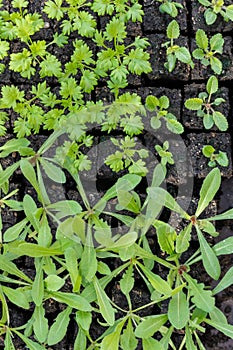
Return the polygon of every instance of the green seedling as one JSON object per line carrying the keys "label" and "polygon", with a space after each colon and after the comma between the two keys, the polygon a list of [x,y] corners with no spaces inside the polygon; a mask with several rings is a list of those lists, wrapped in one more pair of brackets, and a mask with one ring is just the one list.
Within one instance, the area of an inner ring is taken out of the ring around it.
{"label": "green seedling", "polygon": [[222,63],[218,57],[215,57],[219,54],[220,56],[223,52],[224,40],[221,33],[214,34],[209,40],[207,34],[202,29],[198,29],[196,33],[196,44],[198,48],[194,50],[192,54],[194,58],[201,61],[201,64],[207,67],[210,65],[211,69],[217,74],[221,74],[222,70]]}
{"label": "green seedling", "polygon": [[204,156],[210,159],[209,163],[208,161],[208,166],[210,167],[214,167],[218,165],[225,167],[227,167],[229,164],[229,160],[226,152],[221,152],[223,151],[216,152],[215,148],[213,146],[209,145],[205,145],[202,149],[202,152]]}
{"label": "green seedling", "polygon": [[167,141],[165,141],[162,146],[158,145],[155,146],[155,149],[158,153],[161,158],[161,165],[165,167],[166,167],[167,164],[173,165],[174,163],[174,161],[172,153],[168,151],[169,149],[169,142]]}
{"label": "green seedling", "polygon": [[166,69],[170,72],[174,70],[177,63],[177,61],[190,65],[191,68],[194,68],[194,64],[191,57],[189,50],[185,47],[174,44],[174,40],[178,39],[180,35],[180,30],[178,22],[176,20],[172,20],[174,21],[170,22],[167,28],[167,38],[170,40],[162,44],[162,47],[166,47],[166,51],[167,61],[164,65]]}
{"label": "green seedling", "polygon": [[155,1],[161,3],[161,6],[160,4],[159,9],[161,13],[165,13],[169,15],[174,18],[177,17],[178,13],[178,9],[183,9],[183,5],[182,4],[175,1],[169,0],[157,0]]}
{"label": "green seedling", "polygon": [[219,130],[224,131],[228,130],[228,123],[227,119],[220,111],[216,111],[215,108],[225,101],[223,98],[216,98],[211,101],[212,95],[218,92],[218,80],[215,76],[211,76],[208,80],[206,86],[206,92],[201,92],[197,98],[191,98],[185,101],[185,107],[191,110],[196,111],[198,116],[203,118],[203,122],[205,129],[209,129],[216,125]]}
{"label": "green seedling", "polygon": [[145,106],[151,116],[151,127],[156,130],[160,128],[162,124],[162,121],[164,121],[166,125],[166,126],[170,131],[174,133],[179,134],[183,133],[184,130],[182,125],[177,119],[175,115],[169,112],[170,102],[168,97],[164,95],[159,98],[155,97],[157,96],[150,95],[148,97],[147,95]]}
{"label": "green seedling", "polygon": [[224,0],[210,0],[212,1],[206,0],[198,0],[198,2],[206,8],[205,12],[204,13],[204,17],[207,25],[211,25],[215,23],[218,17],[220,14],[227,23],[229,20],[233,21],[233,5],[226,5]]}

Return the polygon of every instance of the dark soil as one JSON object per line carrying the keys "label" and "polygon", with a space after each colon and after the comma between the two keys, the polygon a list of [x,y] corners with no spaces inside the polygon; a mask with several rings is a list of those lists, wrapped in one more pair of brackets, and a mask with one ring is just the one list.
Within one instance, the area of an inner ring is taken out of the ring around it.
{"label": "dark soil", "polygon": [[[233,207],[232,147],[233,90],[232,84],[233,78],[233,47],[232,43],[233,27],[232,22],[226,23],[220,19],[212,27],[207,27],[203,19],[203,8],[195,1],[178,1],[183,3],[184,7],[177,18],[180,25],[182,35],[177,44],[194,49],[194,32],[201,27],[212,35],[218,31],[223,32],[225,38],[224,53],[222,58],[224,70],[220,77],[221,85],[220,95],[226,100],[219,110],[225,114],[229,121],[230,127],[229,132],[222,133],[215,129],[208,131],[204,130],[201,119],[184,107],[184,101],[188,98],[197,96],[199,92],[204,91],[206,81],[213,72],[195,61],[195,69],[191,72],[188,66],[180,62],[173,72],[169,73],[164,67],[166,49],[160,46],[166,41],[166,27],[171,19],[168,15],[160,15],[157,1],[143,0],[145,16],[141,27],[132,23],[128,26],[132,36],[143,34],[149,38],[150,46],[148,50],[151,56],[152,72],[146,76],[140,77],[130,76],[130,91],[134,91],[141,95],[143,102],[150,93],[158,96],[167,95],[170,100],[170,112],[176,115],[183,123],[186,128],[182,140],[174,139],[173,146],[176,157],[180,156],[180,146],[183,141],[187,146],[194,176],[194,197],[191,202],[194,208],[198,197],[201,183],[210,170],[207,165],[208,161],[202,154],[201,150],[203,145],[210,144],[216,148],[226,152],[230,161],[228,167],[221,168],[223,180],[217,199],[213,202],[206,215],[210,215],[214,211],[221,212]],[[88,191],[89,198],[95,202],[96,196],[104,192],[112,183],[116,179],[108,167],[102,164],[103,154],[96,154],[97,149],[92,152],[92,157],[97,159],[95,172],[90,176],[83,175],[83,180]],[[208,326],[206,332],[201,338],[207,350],[233,350],[233,341]],[[190,165],[186,169],[187,162],[186,158],[180,161],[183,176],[178,182],[176,169],[170,168],[167,184],[171,191],[177,193],[179,184],[187,186],[192,175]],[[225,314],[230,324],[233,324],[233,285],[217,296],[217,305]],[[132,302],[135,308],[150,302],[150,294],[140,277],[135,275],[136,282],[131,294]],[[50,348],[56,350],[73,350],[73,344],[77,331],[76,323],[72,315],[67,335],[60,343]],[[14,175],[11,186],[11,190],[18,188],[19,192],[17,199],[22,200],[24,194],[29,193],[36,199],[35,191],[21,176],[20,172]],[[107,289],[112,300],[123,309],[126,305],[126,299],[120,289],[119,281],[115,280]],[[24,311],[11,304],[12,326],[20,326],[26,322],[34,310]],[[11,82],[19,85],[23,85],[23,89],[30,90],[30,85],[18,74],[12,74],[7,71],[1,76],[0,85]],[[45,303],[46,314],[51,324],[59,312],[63,309],[63,305],[50,300]],[[94,94],[86,98],[95,100],[102,99],[106,103],[111,102],[112,98],[103,81],[101,86],[97,87]],[[157,141],[151,131],[147,129],[140,142],[156,156],[154,148]],[[233,224],[227,221],[219,227],[219,237],[212,239],[212,243],[233,235]],[[29,277],[33,277],[35,273],[33,260],[28,258],[21,258],[18,265]],[[201,264],[197,264],[193,269],[192,276],[208,284],[212,282],[205,272]],[[6,229],[18,221],[17,213],[9,211],[3,211],[3,223]],[[56,27],[55,23],[44,17],[50,25],[36,39],[51,40]],[[81,201],[71,181],[60,196]],[[102,334],[104,329],[98,322],[98,315],[94,315],[91,331],[91,335],[95,338]],[[233,265],[233,256],[229,255],[221,259],[222,275]],[[72,53],[72,43],[70,43],[65,55],[62,49],[53,53],[64,62]],[[36,149],[43,143],[47,136],[41,135],[31,137],[32,146]],[[10,122],[7,126],[8,134],[7,138],[0,138],[0,145],[11,137],[15,117],[12,113]],[[15,154],[1,161],[4,169],[16,161]],[[149,232],[151,249],[156,253],[157,242],[154,232]],[[40,12],[44,2],[30,1],[31,10]],[[15,337],[14,344],[17,350],[26,349],[21,340]],[[142,316],[158,312],[155,306],[142,311]],[[182,336],[178,332],[172,337],[178,349]],[[119,260],[109,261],[110,267],[117,268]],[[11,52],[18,52],[18,43],[14,42],[11,48]],[[56,194],[61,189],[51,186],[50,195]],[[94,144],[98,144],[103,140],[101,135],[97,135]],[[57,81],[51,79],[50,84],[55,90]],[[197,243],[194,235],[191,245],[196,249]],[[162,304],[162,310],[166,311],[167,304]],[[0,337],[0,350],[4,346]],[[139,342],[137,350],[141,350],[142,346]],[[160,271],[161,275],[166,275],[166,271]],[[105,25],[104,20],[101,25]]]}

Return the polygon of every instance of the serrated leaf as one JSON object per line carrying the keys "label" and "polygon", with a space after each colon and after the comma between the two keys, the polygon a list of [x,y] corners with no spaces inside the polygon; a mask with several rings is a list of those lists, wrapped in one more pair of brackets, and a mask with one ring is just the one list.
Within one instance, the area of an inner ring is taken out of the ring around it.
{"label": "serrated leaf", "polygon": [[160,329],[165,323],[168,319],[168,318],[167,314],[160,314],[162,315],[157,315],[149,316],[145,317],[145,318],[136,328],[135,333],[136,337],[144,339],[153,336],[155,332],[159,331]]}
{"label": "serrated leaf", "polygon": [[173,227],[166,223],[158,220],[155,220],[155,223],[153,224],[156,229],[157,237],[158,235],[158,240],[161,250],[168,253],[170,255],[174,253],[174,243],[176,239],[177,235]]}
{"label": "serrated leaf", "polygon": [[113,332],[105,336],[101,343],[101,350],[110,350],[108,349],[114,350],[118,350],[119,348],[120,334],[122,330],[125,320],[123,320],[115,326]]}
{"label": "serrated leaf", "polygon": [[211,76],[208,80],[207,82],[206,89],[209,94],[212,94],[217,92],[218,90],[218,80],[215,76]]}
{"label": "serrated leaf", "polygon": [[210,25],[214,24],[217,18],[217,14],[213,12],[213,10],[209,8],[210,9],[207,9],[204,13],[205,20],[207,25]]}
{"label": "serrated leaf", "polygon": [[102,287],[101,286],[97,278],[94,278],[94,286],[97,297],[97,300],[100,310],[101,313],[106,322],[111,326],[114,324],[115,320],[115,313],[113,308],[110,302],[109,298]]}
{"label": "serrated leaf", "polygon": [[217,169],[210,170],[212,171],[208,174],[203,182],[200,192],[200,197],[195,215],[196,215],[197,218],[205,209],[209,204],[214,197],[218,190],[220,186],[221,182],[221,177],[220,170],[216,168]]}
{"label": "serrated leaf", "polygon": [[200,48],[204,50],[206,50],[208,47],[208,38],[206,34],[203,29],[198,29],[196,33],[196,42],[199,47]]}
{"label": "serrated leaf", "polygon": [[183,291],[180,291],[173,296],[169,303],[168,310],[168,318],[172,325],[177,329],[182,329],[187,323],[189,319],[189,305],[187,299],[187,298]]}
{"label": "serrated leaf", "polygon": [[175,52],[175,55],[178,60],[184,63],[188,64],[192,62],[191,56],[189,50],[187,48],[183,47],[179,47]]}
{"label": "serrated leaf", "polygon": [[135,336],[134,332],[134,328],[133,328],[131,319],[129,319],[126,327],[122,334],[120,339],[120,343],[122,348],[122,350],[135,350],[137,346],[138,342],[138,341]]}
{"label": "serrated leaf", "polygon": [[167,37],[170,39],[177,39],[179,37],[180,33],[179,25],[177,21],[176,20],[172,20],[174,21],[171,21],[167,27]]}
{"label": "serrated leaf", "polygon": [[59,313],[59,315],[57,316],[55,321],[50,328],[48,333],[48,337],[47,342],[49,346],[54,345],[58,343],[64,338],[65,334],[66,334],[70,319],[70,315],[72,311],[72,309],[71,307],[67,307],[66,309]]}
{"label": "serrated leaf", "polygon": [[218,111],[214,111],[213,114],[213,119],[215,124],[221,132],[222,131],[226,131],[228,128],[228,123],[227,119],[222,113]]}
{"label": "serrated leaf", "polygon": [[210,64],[212,69],[215,73],[219,75],[220,73],[221,75],[222,69],[222,62],[216,57],[211,57],[210,60]]}
{"label": "serrated leaf", "polygon": [[188,109],[193,110],[197,110],[201,109],[201,108],[203,104],[203,100],[200,98],[190,98],[185,101],[185,107]]}
{"label": "serrated leaf", "polygon": [[132,289],[134,285],[133,270],[133,268],[131,264],[123,276],[120,281],[120,285],[121,291],[122,291],[124,295],[129,295],[129,294]]}
{"label": "serrated leaf", "polygon": [[188,287],[190,292],[193,297],[192,298],[192,302],[199,308],[204,311],[209,312],[213,310],[214,308],[215,300],[212,295],[212,292],[209,290],[205,290],[204,287],[205,287],[203,283],[199,283],[189,275],[185,274],[185,279],[186,279],[188,283]]}

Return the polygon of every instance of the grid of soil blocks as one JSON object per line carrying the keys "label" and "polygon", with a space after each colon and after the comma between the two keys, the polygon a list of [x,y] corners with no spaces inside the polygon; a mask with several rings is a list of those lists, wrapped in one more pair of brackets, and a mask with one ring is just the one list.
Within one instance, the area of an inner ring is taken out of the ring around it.
{"label": "grid of soil blocks", "polygon": [[[198,29],[203,29],[209,37],[218,32],[222,33],[224,40],[223,54],[221,58],[223,69],[218,78],[220,87],[215,97],[223,98],[224,102],[217,107],[226,117],[230,126],[226,132],[221,132],[215,125],[207,131],[203,125],[203,118],[198,116],[196,111],[187,109],[184,102],[188,99],[197,97],[199,93],[205,91],[208,78],[214,74],[210,67],[206,67],[194,58],[195,68],[178,61],[175,68],[171,73],[164,66],[166,59],[166,49],[162,44],[167,41],[166,28],[173,18],[165,13],[161,13],[159,9],[160,2],[155,0],[141,0],[144,15],[142,23],[129,22],[126,29],[129,34],[129,44],[137,35],[148,38],[149,45],[146,51],[150,54],[151,72],[142,75],[130,74],[127,88],[120,87],[120,92],[138,93],[144,104],[148,95],[160,97],[166,95],[170,101],[169,112],[175,115],[184,127],[184,132],[176,137],[169,134],[169,141],[175,158],[179,164],[178,170],[169,166],[166,185],[170,193],[177,195],[177,201],[191,213],[196,209],[202,183],[212,168],[208,166],[209,159],[202,154],[203,145],[211,145],[218,151],[226,152],[229,161],[228,165],[219,167],[222,177],[222,183],[215,200],[210,203],[203,215],[208,218],[233,207],[232,139],[233,99],[233,21],[225,22],[220,15],[213,26],[206,25],[204,18],[204,7],[196,0],[176,0],[184,7],[179,10],[176,19],[179,24],[181,34],[175,43],[192,51],[196,48],[195,34]],[[101,129],[97,127],[90,132],[94,138],[92,150],[88,153],[94,164],[93,172],[84,171],[81,176],[90,203],[94,205],[110,186],[126,172],[122,171],[116,174],[102,160],[110,151],[109,142],[111,135],[101,133]],[[143,134],[135,137],[135,141],[151,152],[151,157],[148,163],[149,172],[147,182],[151,181],[154,167],[159,158],[154,147],[157,142],[166,140],[166,136],[160,135],[148,125]],[[7,68],[0,76],[0,87],[13,84],[25,92],[27,99],[32,98],[30,92],[33,85],[42,82],[39,72],[28,79]],[[46,26],[33,36],[35,40],[52,41],[55,33],[61,30],[56,19],[50,19],[43,11],[45,0],[39,2],[29,0],[29,12],[37,12],[41,14]],[[206,334],[198,334],[207,350],[233,350],[233,340],[207,325]],[[60,343],[49,346],[45,345],[43,349],[66,350],[82,350],[98,348],[82,348],[81,342],[74,347],[74,343],[79,330],[74,313],[71,313],[67,331]],[[58,200],[70,199],[82,203],[82,199],[76,190],[74,180],[67,174],[69,182],[58,186],[53,180],[49,184],[49,197]],[[25,194],[30,194],[37,204],[37,193],[28,181],[18,169],[11,177],[10,192],[18,188],[18,192],[11,199],[22,201]],[[134,309],[151,302],[150,294],[141,276],[137,273],[135,277],[135,283],[130,295]],[[85,101],[102,101],[107,105],[115,99],[107,84],[107,79],[104,75],[94,90],[85,93]],[[229,324],[233,325],[233,285],[217,295],[216,304],[226,316]],[[35,310],[32,301],[28,310],[23,310],[9,300],[9,310],[12,322],[11,327],[18,327],[27,323]],[[74,50],[73,41],[81,38],[76,30],[72,35],[65,47],[51,47],[47,50],[59,58],[63,66],[70,60]],[[127,307],[126,298],[120,287],[119,279],[115,278],[105,289],[109,298],[123,309]],[[50,327],[56,318],[65,308],[63,303],[49,298],[43,303]],[[221,239],[233,236],[233,224],[229,219],[215,225],[220,235],[208,239],[210,245],[218,243]],[[18,257],[16,266],[33,280],[36,270],[34,259],[29,257]],[[3,232],[22,219],[20,212],[3,208],[2,213]],[[91,324],[90,334],[93,339],[100,337],[106,329],[104,325],[105,320],[95,311]],[[0,137],[0,147],[15,136],[13,129],[18,116],[17,112],[8,110],[9,118],[6,123],[7,135]],[[211,280],[200,261],[193,269],[192,276],[214,288],[218,282]],[[52,132],[41,128],[39,134],[28,136],[33,150],[38,150]],[[155,304],[139,311],[138,315],[142,317],[167,312],[168,305],[163,303],[161,308]],[[233,265],[233,254],[219,257],[222,269],[221,278]],[[3,62],[7,67],[10,54],[20,52],[23,43],[15,38],[11,43],[8,57],[4,58]],[[6,169],[21,158],[14,152],[5,158],[0,158],[2,168]],[[16,350],[38,349],[26,343],[15,334],[13,341]],[[147,236],[151,251],[158,254],[158,242],[153,228]],[[104,260],[111,270],[120,266],[122,262],[112,254]],[[47,84],[55,95],[59,89],[57,77],[46,77]],[[178,350],[183,338],[183,331],[175,330],[172,340]],[[109,223],[120,232],[124,232],[124,228],[116,218],[105,216]],[[174,224],[177,219],[176,213],[171,215],[164,210],[160,218]],[[99,29],[106,27],[112,15],[107,15],[97,19]],[[98,50],[88,36],[85,42],[93,51],[93,57],[97,58]],[[61,292],[72,292],[71,278],[67,278]],[[193,233],[190,254],[198,247],[198,236]],[[116,203],[113,198],[108,204],[106,212],[114,212]],[[3,8],[14,12],[11,1],[3,0]],[[14,349],[4,343],[4,337],[0,336],[0,349]],[[143,350],[143,345],[140,339],[137,346],[129,345],[130,350]],[[24,331],[29,338],[35,340],[31,335],[31,327],[29,323]],[[137,190],[141,199],[145,198],[145,190],[143,186]],[[166,278],[166,269],[158,271],[157,265],[154,270]],[[193,185],[193,194],[192,198],[185,197]],[[121,130],[112,134],[121,140]],[[188,151],[184,156],[181,152],[182,146]],[[178,223],[178,231],[182,229],[182,223]],[[231,0],[225,1],[226,5],[231,5]],[[52,232],[56,232],[56,225],[53,225]],[[164,258],[164,253],[160,252],[158,256]],[[123,313],[118,312],[117,317],[121,317]],[[29,240],[33,241],[33,232]],[[97,147],[102,143],[104,147]]]}

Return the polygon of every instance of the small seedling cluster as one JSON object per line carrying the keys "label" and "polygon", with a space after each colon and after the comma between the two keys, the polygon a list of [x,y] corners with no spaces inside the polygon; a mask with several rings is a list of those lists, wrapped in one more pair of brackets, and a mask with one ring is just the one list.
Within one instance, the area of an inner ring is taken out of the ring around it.
{"label": "small seedling cluster", "polygon": [[[5,9],[5,2],[1,1],[0,21],[1,75],[8,73],[23,84],[5,83],[1,85],[0,110],[0,135],[5,138],[10,129],[15,136],[0,146],[0,245],[1,249],[0,260],[0,341],[5,350],[15,350],[15,339],[20,339],[29,350],[50,349],[60,343],[67,334],[71,320],[75,326],[75,334],[71,348],[75,350],[136,350],[140,345],[144,350],[205,350],[202,336],[208,324],[233,339],[233,328],[216,304],[215,296],[233,284],[233,270],[232,266],[222,277],[219,256],[233,254],[233,237],[212,244],[212,237],[218,236],[215,225],[217,221],[233,219],[233,209],[203,219],[203,213],[213,200],[221,185],[221,173],[218,166],[227,167],[229,162],[226,153],[207,144],[202,148],[203,155],[209,159],[210,172],[203,182],[196,208],[191,212],[182,208],[164,185],[175,160],[168,139],[155,145],[151,151],[137,141],[150,127],[155,135],[165,130],[165,135],[180,135],[185,131],[182,122],[171,111],[172,101],[165,95],[159,96],[147,95],[144,102],[138,93],[126,91],[130,84],[130,77],[146,75],[152,71],[147,38],[129,34],[130,23],[142,23],[143,8],[139,1],[113,0],[44,0],[41,13],[31,10],[31,2],[24,0],[12,0],[10,9]],[[158,0],[153,3],[163,15],[172,19],[167,27],[167,41],[161,45],[166,55],[165,68],[171,73],[180,62],[191,70],[199,63],[210,67],[218,77],[222,72],[221,56],[224,44],[222,34],[218,33],[210,37],[200,28],[195,34],[196,48],[192,53],[188,47],[179,44],[180,28],[176,18],[183,7],[182,3],[168,0]],[[213,74],[206,83],[206,91],[184,101],[184,106],[202,118],[204,128],[208,130],[213,127],[224,132],[228,130],[227,118],[217,109],[225,101],[220,95],[218,78]],[[96,130],[111,143],[113,151],[105,157],[103,163],[114,173],[116,181],[92,203],[85,182],[94,165],[88,151],[95,147]],[[205,7],[204,16],[208,25],[213,25],[218,15],[229,21],[233,20],[233,5],[225,6],[223,1],[197,0]],[[72,182],[79,199],[61,198],[57,195],[56,200],[51,200],[52,182],[60,189]],[[137,307],[133,302],[133,291],[139,279],[150,296],[150,300]],[[152,151],[160,160],[154,165],[152,176],[142,196],[138,189],[149,171],[148,159]],[[216,281],[213,289],[192,275],[193,266],[201,263],[209,279]],[[12,179],[18,176],[31,188],[31,192],[21,196],[17,189],[11,190]],[[28,311],[25,323],[15,327],[12,305]],[[108,105],[101,97],[93,99],[93,93],[103,85],[113,100]],[[176,215],[178,224],[174,226],[159,216],[163,210]],[[111,295],[111,289],[116,282],[124,300],[123,307]],[[46,133],[46,140],[36,149],[31,141],[32,135]],[[25,257],[33,261],[34,274],[30,275],[20,264]],[[17,219],[9,228],[2,219],[6,211],[14,213]],[[48,305],[62,305],[53,320],[49,319]],[[178,332],[183,336],[177,349],[173,337]],[[198,248],[191,247],[192,236],[197,236]],[[158,248],[151,246],[148,233],[152,234]],[[92,328],[95,321],[101,330],[93,335]],[[117,222],[117,228],[112,226],[110,218]],[[15,160],[8,165],[8,158]]]}

